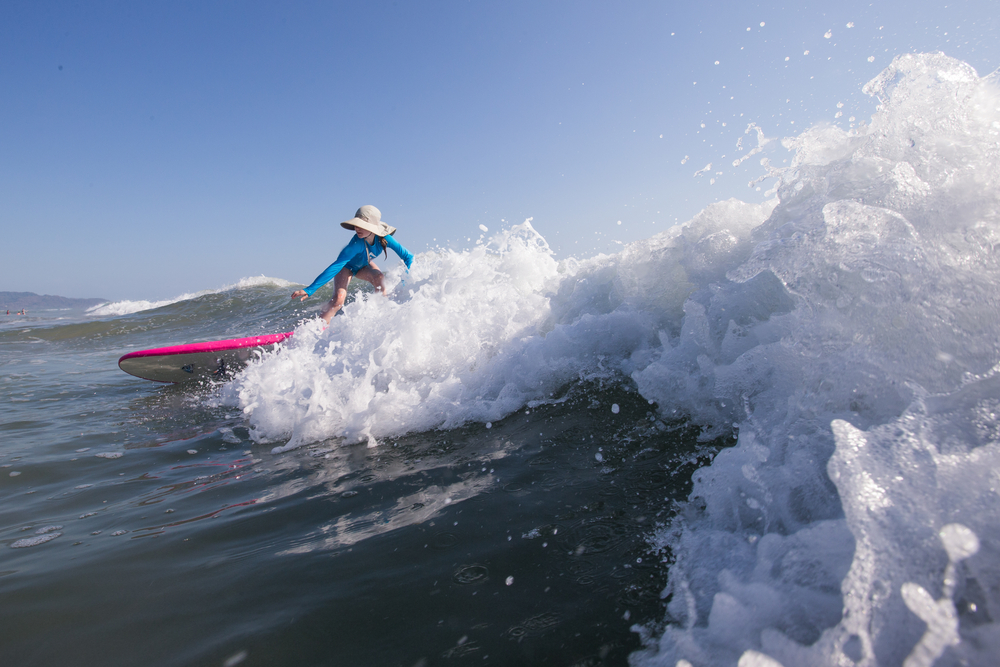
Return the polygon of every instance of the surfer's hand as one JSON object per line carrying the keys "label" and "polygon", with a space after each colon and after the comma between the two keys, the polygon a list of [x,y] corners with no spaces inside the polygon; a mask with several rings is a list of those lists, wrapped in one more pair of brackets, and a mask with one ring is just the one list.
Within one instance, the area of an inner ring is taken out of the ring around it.
{"label": "surfer's hand", "polygon": [[307,297],[308,299],[308,294],[303,290],[299,289],[292,293],[291,299],[300,298],[300,301],[304,301]]}

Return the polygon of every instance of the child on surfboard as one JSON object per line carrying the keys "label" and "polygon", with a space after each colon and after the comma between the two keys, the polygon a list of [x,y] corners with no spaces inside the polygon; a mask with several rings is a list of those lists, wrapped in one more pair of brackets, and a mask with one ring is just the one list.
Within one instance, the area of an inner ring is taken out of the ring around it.
{"label": "child on surfboard", "polygon": [[334,294],[321,316],[328,324],[345,303],[348,285],[352,278],[356,277],[371,283],[377,291],[385,295],[383,274],[372,260],[382,253],[387,256],[387,249],[392,249],[404,262],[409,270],[414,256],[392,237],[397,229],[381,221],[380,210],[369,204],[358,209],[353,219],[341,223],[341,226],[357,233],[341,251],[336,260],[307,287],[293,292],[290,298],[303,301],[332,279],[334,280]]}

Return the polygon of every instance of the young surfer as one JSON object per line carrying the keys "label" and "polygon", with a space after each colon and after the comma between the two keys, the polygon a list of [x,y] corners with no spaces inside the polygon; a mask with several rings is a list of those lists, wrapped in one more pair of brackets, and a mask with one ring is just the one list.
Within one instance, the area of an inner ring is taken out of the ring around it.
{"label": "young surfer", "polygon": [[303,301],[332,279],[334,280],[334,294],[321,316],[328,324],[344,304],[348,285],[353,276],[371,283],[378,292],[385,294],[383,274],[372,260],[391,249],[401,258],[409,270],[414,256],[391,236],[397,230],[381,221],[379,209],[370,205],[365,205],[358,209],[354,218],[340,225],[357,233],[340,253],[335,262],[328,267],[307,287],[293,292],[290,298]]}

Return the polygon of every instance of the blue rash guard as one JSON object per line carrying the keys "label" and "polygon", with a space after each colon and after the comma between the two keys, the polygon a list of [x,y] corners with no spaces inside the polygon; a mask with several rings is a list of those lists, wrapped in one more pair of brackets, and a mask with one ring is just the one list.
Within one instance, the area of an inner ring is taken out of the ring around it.
{"label": "blue rash guard", "polygon": [[[349,268],[353,274],[367,265],[381,253],[381,244],[370,245],[355,234],[351,240],[340,253],[336,261],[324,270],[304,291],[310,296],[321,287],[331,280],[345,267]],[[414,256],[391,236],[386,236],[387,247],[395,252],[404,262],[409,270]]]}

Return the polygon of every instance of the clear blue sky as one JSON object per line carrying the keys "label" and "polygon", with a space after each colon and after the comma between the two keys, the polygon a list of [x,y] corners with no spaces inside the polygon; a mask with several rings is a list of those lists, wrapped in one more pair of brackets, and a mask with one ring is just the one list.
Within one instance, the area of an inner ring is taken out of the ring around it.
{"label": "clear blue sky", "polygon": [[[118,299],[159,299],[233,283],[243,277],[262,275],[309,283],[350,238],[338,225],[364,203],[377,205],[410,251],[471,245],[483,223],[492,231],[529,217],[561,257],[615,251],[618,243],[648,237],[719,199],[762,200],[764,195],[746,184],[762,171],[757,158],[733,169],[739,139],[751,121],[775,138],[796,134],[813,124],[868,120],[875,106],[860,88],[900,53],[938,50],[967,61],[983,76],[1000,66],[1000,31],[995,2],[831,2],[827,3],[450,1],[432,2],[58,2],[5,0],[0,12],[0,290]],[[774,142],[767,155],[778,163],[786,157]]]}

